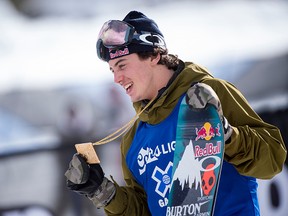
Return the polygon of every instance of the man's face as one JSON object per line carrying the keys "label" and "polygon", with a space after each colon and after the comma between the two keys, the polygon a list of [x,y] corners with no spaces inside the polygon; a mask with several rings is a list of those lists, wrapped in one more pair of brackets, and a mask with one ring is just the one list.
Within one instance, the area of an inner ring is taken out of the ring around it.
{"label": "man's face", "polygon": [[134,53],[129,55],[125,56],[109,61],[110,70],[114,73],[114,82],[119,84],[126,90],[126,94],[130,96],[132,102],[136,102],[142,100],[147,99],[151,100],[156,96],[158,91],[156,88],[155,82],[153,78],[153,74],[152,69],[155,64],[153,60],[150,58],[144,60],[140,60],[137,54]]}

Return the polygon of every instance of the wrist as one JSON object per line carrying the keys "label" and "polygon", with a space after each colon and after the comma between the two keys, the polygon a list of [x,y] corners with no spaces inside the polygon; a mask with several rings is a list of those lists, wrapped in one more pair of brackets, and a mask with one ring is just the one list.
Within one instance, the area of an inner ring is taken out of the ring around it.
{"label": "wrist", "polygon": [[104,177],[103,181],[101,184],[92,195],[87,196],[97,208],[99,208],[104,207],[110,203],[110,202],[114,197],[116,193],[116,188],[114,183],[109,180],[105,177]]}
{"label": "wrist", "polygon": [[225,144],[227,144],[231,142],[231,136],[233,132],[233,130],[227,119],[226,120],[225,116],[222,116],[222,122],[224,133],[224,138]]}

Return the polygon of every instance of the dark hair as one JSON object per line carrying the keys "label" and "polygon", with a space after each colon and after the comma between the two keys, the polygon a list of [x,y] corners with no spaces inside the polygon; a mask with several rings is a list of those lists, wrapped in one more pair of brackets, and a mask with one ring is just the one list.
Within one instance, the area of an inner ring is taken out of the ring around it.
{"label": "dark hair", "polygon": [[177,55],[169,54],[167,49],[162,49],[164,48],[156,47],[158,48],[153,48],[155,49],[151,52],[141,52],[137,53],[140,59],[144,60],[150,57],[156,57],[159,53],[161,57],[158,63],[159,64],[161,64],[167,66],[168,69],[171,69],[176,70],[179,64],[179,59]]}

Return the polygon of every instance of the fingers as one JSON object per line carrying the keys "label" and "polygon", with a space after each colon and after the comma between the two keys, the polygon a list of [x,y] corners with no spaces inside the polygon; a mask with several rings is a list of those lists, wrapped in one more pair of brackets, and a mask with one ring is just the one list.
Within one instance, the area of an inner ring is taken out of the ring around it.
{"label": "fingers", "polygon": [[101,183],[104,176],[104,173],[101,166],[99,165],[101,164],[90,164],[90,177],[97,180],[98,179],[102,180],[101,181]]}
{"label": "fingers", "polygon": [[79,154],[74,154],[71,161],[70,162],[69,167],[65,174],[65,175],[67,179],[68,180],[75,184],[81,184],[86,183],[89,177],[89,166],[86,162],[85,158],[84,158]]}
{"label": "fingers", "polygon": [[78,153],[73,155],[72,159],[70,162],[69,167],[65,174],[66,178],[67,178],[66,185],[69,189],[79,194],[84,195],[88,197],[94,197],[96,196],[99,201],[101,197],[97,197],[96,191],[99,189],[98,193],[100,193],[102,189],[98,187],[103,183],[104,175],[103,171],[100,165],[101,164],[89,164],[87,163],[85,158],[79,154]]}
{"label": "fingers", "polygon": [[208,85],[203,83],[196,83],[196,84],[189,88],[187,92],[187,102],[192,108],[199,109],[205,108],[208,103],[211,104],[216,107],[217,110],[221,117],[223,114],[220,101],[217,95],[213,89]]}

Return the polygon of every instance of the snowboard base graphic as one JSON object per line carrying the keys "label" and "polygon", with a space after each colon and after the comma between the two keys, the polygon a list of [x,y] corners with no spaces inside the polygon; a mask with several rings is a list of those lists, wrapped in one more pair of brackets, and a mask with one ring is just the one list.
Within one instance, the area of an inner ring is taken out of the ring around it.
{"label": "snowboard base graphic", "polygon": [[203,109],[196,109],[190,108],[186,101],[186,95],[181,102],[178,117],[176,139],[176,145],[174,155],[172,177],[172,182],[166,214],[166,216],[179,215],[213,215],[214,207],[216,200],[217,192],[222,166],[224,151],[224,135],[222,123],[218,113],[216,109],[213,105],[209,104]]}

